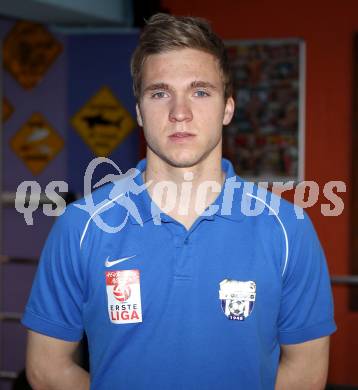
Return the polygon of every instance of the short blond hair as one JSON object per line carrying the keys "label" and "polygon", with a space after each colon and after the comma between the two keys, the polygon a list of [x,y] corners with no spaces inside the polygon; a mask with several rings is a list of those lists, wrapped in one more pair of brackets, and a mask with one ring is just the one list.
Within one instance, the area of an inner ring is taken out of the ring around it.
{"label": "short blond hair", "polygon": [[140,100],[143,64],[148,56],[182,48],[188,48],[201,50],[213,55],[218,61],[222,76],[224,87],[224,98],[226,99],[232,96],[233,92],[231,72],[229,63],[225,47],[221,39],[214,33],[209,24],[205,19],[194,17],[175,16],[159,13],[154,15],[149,19],[140,36],[139,44],[133,54],[131,61],[131,72],[133,80],[133,89],[136,99]]}

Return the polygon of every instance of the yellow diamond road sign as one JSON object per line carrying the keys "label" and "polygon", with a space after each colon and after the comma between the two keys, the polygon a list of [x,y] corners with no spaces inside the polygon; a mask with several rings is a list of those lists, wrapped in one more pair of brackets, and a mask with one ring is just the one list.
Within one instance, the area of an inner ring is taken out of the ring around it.
{"label": "yellow diamond road sign", "polygon": [[4,98],[3,99],[3,105],[2,110],[3,108],[2,115],[2,119],[3,123],[7,121],[11,116],[14,110],[13,106],[11,104],[6,97]]}
{"label": "yellow diamond road sign", "polygon": [[96,156],[108,156],[124,139],[136,126],[135,122],[129,113],[108,87],[104,86],[74,115],[71,121],[72,125]]}
{"label": "yellow diamond road sign", "polygon": [[36,23],[24,21],[17,21],[6,37],[3,44],[3,59],[5,67],[20,84],[23,88],[28,89],[33,88],[42,78],[62,50],[62,45],[48,31],[43,25]]}
{"label": "yellow diamond road sign", "polygon": [[10,141],[11,146],[17,156],[21,159],[34,175],[40,173],[60,151],[63,147],[64,143],[62,139],[47,121],[41,113],[34,113],[14,136]]}

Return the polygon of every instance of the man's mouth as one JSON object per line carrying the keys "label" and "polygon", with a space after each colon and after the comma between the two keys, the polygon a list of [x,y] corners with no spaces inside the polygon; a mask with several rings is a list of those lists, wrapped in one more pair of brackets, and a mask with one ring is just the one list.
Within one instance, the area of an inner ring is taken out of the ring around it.
{"label": "man's mouth", "polygon": [[176,142],[184,142],[193,138],[195,135],[191,133],[187,132],[177,132],[172,134],[168,137],[173,141]]}

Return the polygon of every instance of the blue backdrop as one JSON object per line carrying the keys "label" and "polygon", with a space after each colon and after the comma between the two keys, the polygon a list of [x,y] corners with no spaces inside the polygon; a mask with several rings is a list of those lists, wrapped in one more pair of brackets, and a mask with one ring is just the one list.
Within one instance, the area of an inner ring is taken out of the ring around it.
{"label": "blue backdrop", "polygon": [[[70,118],[80,110],[89,99],[104,85],[109,87],[114,94],[135,120],[135,101],[132,91],[132,82],[130,74],[130,58],[138,42],[139,32],[94,35],[79,35],[69,36],[67,44],[68,62],[68,113]],[[83,193],[83,178],[87,165],[96,156],[69,123],[68,136],[68,179],[70,192]],[[115,161],[123,172],[130,168],[135,166],[139,158],[139,131],[137,127],[108,157]],[[96,177],[100,178],[109,173],[116,173],[108,164],[103,164],[96,169]]]}

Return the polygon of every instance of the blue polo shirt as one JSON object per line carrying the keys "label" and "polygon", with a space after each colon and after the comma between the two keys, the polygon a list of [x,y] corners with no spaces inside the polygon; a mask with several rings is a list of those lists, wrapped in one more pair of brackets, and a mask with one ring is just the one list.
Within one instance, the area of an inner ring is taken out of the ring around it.
{"label": "blue polo shirt", "polygon": [[[85,332],[89,340],[91,389],[217,389],[228,388],[274,390],[281,344],[296,344],[331,334],[335,330],[330,283],[324,254],[309,218],[298,219],[292,205],[281,199],[279,209],[272,207],[274,195],[268,194],[264,199],[260,188],[247,186],[234,172],[232,165],[223,159],[226,181],[212,208],[196,220],[189,230],[154,206],[146,190],[124,197],[116,195],[114,185],[107,185],[94,192],[92,197],[97,211],[91,215],[76,206],[85,204],[83,200],[69,206],[55,224],[47,240],[22,323],[38,333],[69,341],[79,341]],[[146,163],[143,159],[136,168],[143,172]],[[141,187],[143,179],[138,175],[134,182]],[[107,224],[105,229],[99,227],[100,222]]]}

